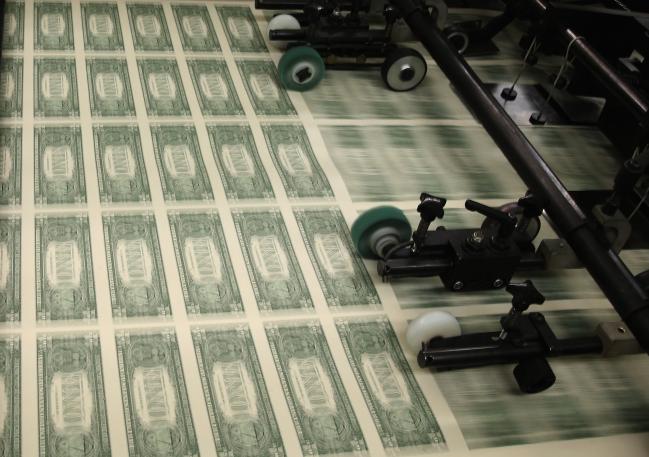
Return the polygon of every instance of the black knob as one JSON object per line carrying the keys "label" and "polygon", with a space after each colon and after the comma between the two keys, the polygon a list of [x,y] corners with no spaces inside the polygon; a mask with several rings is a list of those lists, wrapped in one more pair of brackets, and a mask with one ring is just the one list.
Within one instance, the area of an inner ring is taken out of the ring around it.
{"label": "black knob", "polygon": [[420,214],[421,219],[426,222],[429,223],[438,218],[441,219],[444,215],[444,207],[446,203],[446,199],[434,196],[427,193],[422,193],[420,196],[420,203],[417,207],[417,210]]}
{"label": "black knob", "polygon": [[511,283],[506,286],[506,291],[512,295],[512,307],[518,311],[525,311],[530,305],[537,304],[539,305],[544,303],[545,297],[540,293],[531,280],[527,280],[521,283]]}
{"label": "black knob", "polygon": [[556,377],[546,359],[539,356],[521,360],[514,369],[513,373],[521,392],[529,394],[539,393],[551,387],[556,382]]}

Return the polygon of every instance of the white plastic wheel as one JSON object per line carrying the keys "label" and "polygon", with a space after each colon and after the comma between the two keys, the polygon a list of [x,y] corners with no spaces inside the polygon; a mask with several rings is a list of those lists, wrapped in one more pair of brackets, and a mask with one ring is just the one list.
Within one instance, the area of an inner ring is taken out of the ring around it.
{"label": "white plastic wheel", "polygon": [[410,350],[416,354],[420,351],[422,342],[427,342],[436,337],[452,337],[461,335],[461,328],[457,319],[451,313],[436,310],[423,314],[409,323],[406,333],[406,342]]}
{"label": "white plastic wheel", "polygon": [[289,14],[280,14],[275,16],[269,21],[267,31],[269,38],[270,36],[270,31],[275,30],[299,30],[301,27],[299,21],[293,16]]}

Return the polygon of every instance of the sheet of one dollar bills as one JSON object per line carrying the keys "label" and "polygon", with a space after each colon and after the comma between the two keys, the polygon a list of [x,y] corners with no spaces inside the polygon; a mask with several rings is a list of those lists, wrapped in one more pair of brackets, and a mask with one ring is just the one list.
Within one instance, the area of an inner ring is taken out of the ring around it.
{"label": "sheet of one dollar bills", "polygon": [[[554,388],[534,396],[519,395],[509,365],[436,373],[421,369],[403,343],[408,321],[435,307],[458,315],[464,331],[495,330],[511,299],[502,291],[456,295],[443,290],[437,278],[380,282],[373,263],[358,258],[348,229],[359,213],[378,204],[397,205],[417,224],[415,208],[420,191],[449,198],[444,224],[449,227],[479,226],[481,220],[461,209],[467,197],[495,205],[517,199],[526,189],[431,60],[424,84],[413,92],[395,93],[384,88],[378,70],[329,71],[321,85],[309,93],[287,93],[278,82],[276,65],[282,51],[268,43],[266,29],[270,14],[255,12],[251,3],[192,1],[116,1],[5,2],[0,87],[0,456],[238,456],[529,455],[645,455],[649,438],[649,361],[642,355],[611,359],[581,357],[551,361],[558,378]],[[523,129],[571,190],[609,187],[617,166],[610,144],[594,127],[544,127]],[[528,275],[548,298],[544,310],[559,334],[585,334],[616,315],[585,271],[574,271]],[[484,80],[505,84],[516,76],[521,61],[516,28],[498,36],[499,55],[470,61]],[[520,81],[544,81],[560,62],[527,70]],[[636,272],[647,266],[648,251],[631,251],[623,257]],[[457,10],[450,19],[489,18],[489,13]]]}

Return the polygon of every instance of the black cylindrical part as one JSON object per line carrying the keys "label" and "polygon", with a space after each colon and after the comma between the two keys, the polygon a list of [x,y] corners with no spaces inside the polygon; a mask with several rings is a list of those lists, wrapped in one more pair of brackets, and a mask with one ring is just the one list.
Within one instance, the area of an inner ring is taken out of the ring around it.
{"label": "black cylindrical part", "polygon": [[417,359],[420,367],[431,367],[441,369],[457,369],[484,365],[513,363],[538,356],[547,357],[573,355],[598,354],[602,352],[603,346],[601,341],[597,336],[565,339],[557,341],[556,347],[549,350],[546,344],[540,340],[528,341],[523,344],[517,345],[498,340],[498,333],[482,333],[442,339],[435,343],[435,340],[431,341],[428,346],[420,351]]}
{"label": "black cylindrical part", "polygon": [[442,349],[426,350],[422,350],[418,355],[418,363],[420,367],[428,367],[440,369],[456,369],[494,364],[502,364],[511,363],[534,356],[542,355],[544,352],[544,348],[539,341],[519,347],[494,343],[491,345],[478,347],[468,346],[463,348],[459,347],[453,347],[446,350]]}
{"label": "black cylindrical part", "polygon": [[415,35],[423,44],[461,96],[534,195],[538,198],[552,220],[578,256],[644,349],[649,353],[649,299],[645,291],[640,288],[633,276],[615,253],[601,245],[593,231],[586,224],[586,218],[561,182],[518,127],[494,98],[484,87],[478,77],[437,28],[430,18],[410,0],[391,0],[401,13]]}
{"label": "black cylindrical part", "polygon": [[269,30],[269,39],[272,41],[276,40],[281,41],[295,41],[304,40],[306,37],[306,31],[302,29],[298,30],[280,29],[276,30]]}

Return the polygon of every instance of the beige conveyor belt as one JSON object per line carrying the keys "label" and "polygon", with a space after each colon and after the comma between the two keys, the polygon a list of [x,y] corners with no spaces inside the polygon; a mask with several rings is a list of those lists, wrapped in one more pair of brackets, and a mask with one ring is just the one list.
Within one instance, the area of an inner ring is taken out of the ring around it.
{"label": "beige conveyor belt", "polygon": [[[499,366],[435,374],[417,367],[414,355],[401,349],[407,321],[434,307],[457,314],[465,331],[498,326],[497,315],[507,311],[509,298],[505,292],[454,294],[443,291],[437,279],[400,280],[386,285],[355,253],[347,229],[361,211],[384,202],[402,207],[416,223],[415,202],[421,190],[449,198],[444,225],[458,227],[481,222],[461,209],[465,197],[497,205],[521,196],[525,188],[486,134],[465,109],[432,61],[425,83],[411,94],[386,91],[376,70],[330,72],[312,93],[286,93],[278,84],[274,66],[282,53],[264,41],[267,18],[245,2],[36,2],[7,2],[0,96],[0,456],[168,456],[429,455],[435,451],[449,455],[646,455],[649,448],[649,359],[642,355],[614,359],[574,358],[552,361],[558,380],[554,388],[532,397],[518,394],[509,366]],[[594,129],[576,127],[523,128],[571,190],[608,186],[616,168],[609,142]],[[559,332],[586,332],[615,315],[585,271],[534,274],[531,278],[548,299],[543,307]],[[499,38],[500,55],[471,62],[488,81],[510,82],[520,65],[514,28]],[[633,269],[647,268],[648,252],[632,251],[623,256]],[[525,73],[524,80],[544,77],[542,68]]]}

